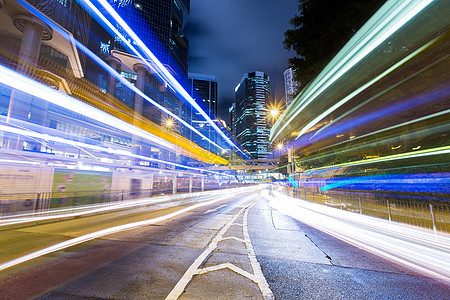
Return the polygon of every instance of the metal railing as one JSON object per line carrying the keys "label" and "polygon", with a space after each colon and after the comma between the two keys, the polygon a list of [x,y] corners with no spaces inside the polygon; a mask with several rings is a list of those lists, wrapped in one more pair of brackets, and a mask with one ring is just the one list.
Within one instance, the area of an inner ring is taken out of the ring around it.
{"label": "metal railing", "polygon": [[292,197],[328,206],[361,214],[389,220],[391,222],[397,222],[429,229],[435,232],[450,233],[450,204],[440,201],[433,200],[432,198],[421,200],[414,199],[410,200],[405,200],[399,199],[385,195],[354,193],[355,194],[345,193],[320,193],[306,189],[285,187],[283,191]]}

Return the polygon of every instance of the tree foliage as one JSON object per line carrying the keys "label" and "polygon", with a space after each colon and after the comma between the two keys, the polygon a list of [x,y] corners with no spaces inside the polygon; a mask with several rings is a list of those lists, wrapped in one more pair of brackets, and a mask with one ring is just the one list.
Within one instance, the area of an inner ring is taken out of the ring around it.
{"label": "tree foliage", "polygon": [[385,0],[299,0],[299,14],[294,17],[289,21],[292,28],[285,32],[284,47],[289,50],[292,49],[298,55],[288,60],[290,66],[294,68],[295,78],[300,84],[302,88],[319,74],[326,65],[370,17],[384,4]]}

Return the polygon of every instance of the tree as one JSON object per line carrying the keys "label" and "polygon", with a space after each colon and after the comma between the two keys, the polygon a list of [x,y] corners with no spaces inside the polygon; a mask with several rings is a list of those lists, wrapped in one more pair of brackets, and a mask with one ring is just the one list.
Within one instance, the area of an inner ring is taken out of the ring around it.
{"label": "tree", "polygon": [[299,0],[299,14],[294,17],[290,20],[290,25],[293,27],[285,32],[284,47],[289,50],[291,49],[295,51],[298,56],[288,59],[290,65],[294,70],[294,78],[303,87],[316,77],[326,65],[370,17],[384,4],[385,0]]}

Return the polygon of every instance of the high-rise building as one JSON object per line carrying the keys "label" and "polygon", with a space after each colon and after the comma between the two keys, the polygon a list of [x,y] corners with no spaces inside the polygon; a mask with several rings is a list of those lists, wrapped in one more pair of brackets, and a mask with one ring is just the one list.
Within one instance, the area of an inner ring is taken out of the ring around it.
{"label": "high-rise building", "polygon": [[[182,83],[186,83],[187,74],[188,50],[189,42],[183,31],[189,14],[190,6],[189,0],[157,0],[147,1],[143,0],[121,1],[110,1],[111,5],[115,7],[117,11],[130,27],[149,48],[162,64],[164,64],[172,73],[176,79]],[[114,43],[114,48],[120,50],[121,48],[121,43]]]}
{"label": "high-rise building", "polygon": [[216,77],[211,75],[198,74],[194,73],[188,73],[188,82],[189,82],[187,91],[192,97],[199,105],[211,118],[215,118],[217,115],[217,106],[218,86]]}
{"label": "high-rise building", "polygon": [[[150,1],[136,0],[110,1],[110,3],[127,24],[155,56],[183,87],[187,85],[187,67],[189,42],[183,32],[189,13],[190,0],[154,0]],[[100,28],[98,33],[93,35],[93,39],[99,44],[97,53],[124,77],[152,99],[172,112],[185,119],[191,117],[180,98],[166,89],[167,85],[145,64],[126,47],[120,37],[101,34]],[[166,117],[159,109],[145,101],[138,95],[132,92],[125,86],[113,79],[107,74],[103,74],[108,80],[100,77],[98,81],[102,81],[106,91],[133,108],[136,114],[140,115],[160,125],[164,125],[161,120]],[[127,39],[127,32],[118,24],[114,24],[119,32]],[[181,126],[180,134],[187,136],[190,132]],[[101,86],[101,82],[96,83]]]}
{"label": "high-rise building", "polygon": [[[211,119],[215,120],[217,115],[217,105],[218,85],[217,83],[216,76],[192,73],[188,73],[188,86],[187,91],[201,108],[209,115]],[[197,111],[190,106],[187,108],[190,112],[190,122],[198,129],[202,129],[207,135],[209,139],[216,141],[217,139],[216,132],[210,125]],[[207,149],[211,149],[212,145],[208,144]]]}
{"label": "high-rise building", "polygon": [[234,102],[229,108],[229,114],[230,126],[230,130],[234,138],[236,138],[236,103]]}
{"label": "high-rise building", "polygon": [[296,90],[298,86],[298,81],[297,83],[294,79],[293,68],[289,68],[284,71],[285,96],[286,102],[286,107],[290,104],[293,99]]}
{"label": "high-rise building", "polygon": [[268,139],[269,131],[267,121],[267,111],[266,106],[269,100],[269,76],[263,72],[256,71],[244,75],[235,89],[236,95],[236,137],[241,146],[255,159],[259,159],[266,158],[268,151]]}

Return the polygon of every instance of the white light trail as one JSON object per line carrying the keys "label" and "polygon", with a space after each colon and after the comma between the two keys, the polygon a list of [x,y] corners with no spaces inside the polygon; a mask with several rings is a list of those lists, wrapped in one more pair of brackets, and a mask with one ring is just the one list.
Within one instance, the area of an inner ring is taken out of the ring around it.
{"label": "white light trail", "polygon": [[[181,200],[182,201],[186,199],[196,199],[196,201],[207,201],[212,197],[216,197],[223,194],[223,190],[212,190],[214,191],[197,192],[186,194],[181,194],[166,196],[161,196],[146,198],[142,198],[135,200],[128,200],[118,203],[105,203],[72,207],[60,209],[13,215],[11,216],[2,216],[0,219],[0,226],[4,226],[18,224],[48,220],[69,218],[73,217],[113,211],[126,209],[130,209],[143,206],[154,205],[169,202],[171,203],[175,201],[178,206]],[[231,191],[245,191],[249,188],[239,188],[238,189],[234,189]]]}
{"label": "white light trail", "polygon": [[160,138],[134,126],[109,114],[69,96],[55,90],[50,87],[29,78],[17,72],[0,65],[0,83],[21,91],[38,98],[90,118],[104,124],[121,130],[130,134],[136,135],[161,146],[170,149],[175,149],[174,145]]}
{"label": "white light trail", "polygon": [[65,241],[43,249],[34,252],[1,264],[0,265],[0,271],[17,265],[48,254],[54,252],[104,236],[119,232],[153,224],[175,217],[189,211],[221,201],[236,195],[236,194],[248,191],[248,188],[241,188],[239,189],[233,189],[234,193],[229,194],[206,202],[196,204],[191,206],[160,217],[146,220],[113,227],[94,232],[75,238]]}
{"label": "white light trail", "polygon": [[[281,119],[277,120],[270,135],[270,140],[275,140],[280,133],[312,102],[324,91],[338,80],[342,76],[370,53],[384,41],[401,28],[434,0],[418,0],[400,1],[390,0],[383,5],[380,9],[355,35],[333,59],[325,68],[295,103],[291,104],[291,108],[284,113],[283,118],[284,125],[281,125]],[[291,117],[287,116],[290,110]]]}
{"label": "white light trail", "polygon": [[[207,141],[222,150],[224,149],[204,135],[181,118],[170,111],[149,97],[122,76],[85,46],[75,39],[57,24],[28,3],[22,0],[18,0],[18,2],[44,22],[68,40],[75,44],[81,50],[110,74],[121,83],[131,90],[156,107],[177,120],[182,124]],[[118,32],[118,36],[122,36],[126,44],[129,44],[127,40]],[[89,2],[79,0],[83,3],[89,4]],[[115,33],[115,29],[113,25],[112,29]],[[138,51],[133,47],[131,46],[134,51]],[[142,58],[140,54],[137,55]]]}
{"label": "white light trail", "polygon": [[222,176],[235,177],[232,175],[222,173],[199,168],[192,167],[168,161],[166,161],[150,157],[134,154],[129,151],[127,151],[120,149],[115,149],[97,146],[95,145],[78,142],[58,137],[17,128],[9,127],[11,126],[0,125],[0,131],[8,132],[20,135],[25,136],[42,139],[48,141],[52,141],[56,142],[70,145],[79,148],[85,148],[111,154],[127,156],[133,158],[137,158],[144,161],[155,162],[167,165],[174,166],[190,170],[193,170]]}
{"label": "white light trail", "polygon": [[[117,22],[136,43],[137,47],[141,49],[155,64],[159,75],[163,77],[166,82],[173,86],[175,90],[183,96],[205,119],[229,144],[231,146],[237,149],[242,152],[218,127],[193,99],[172,75],[168,71],[159,61],[149,49],[145,45],[142,41],[133,31],[128,25],[118,14],[106,0],[99,0],[99,2],[103,7]],[[147,60],[143,60],[149,67],[153,68]],[[120,34],[121,39],[125,42],[126,39]],[[87,3],[91,1],[88,0],[83,0]],[[136,52],[134,53],[138,55],[140,53]]]}
{"label": "white light trail", "polygon": [[[310,129],[319,123],[322,119],[328,115],[374,84],[410,60],[430,46],[438,39],[436,37],[434,40],[421,47],[400,61],[389,68],[373,79],[363,85],[342,99],[322,113],[302,128],[300,132],[296,138],[297,139]],[[353,112],[357,109],[368,103],[372,100],[400,85],[402,83],[419,74],[424,70],[433,66],[433,65],[438,63],[437,62],[418,71],[404,79],[380,93],[347,112],[343,115],[333,120],[333,122],[327,124],[322,128],[317,131],[311,139],[324,129],[330,126],[344,116],[349,114]],[[448,57],[446,56],[438,61],[439,63]]]}
{"label": "white light trail", "polygon": [[40,165],[40,163],[38,162],[24,161],[16,160],[12,160],[0,159],[0,163],[12,163],[23,164]]}
{"label": "white light trail", "polygon": [[406,225],[349,212],[289,197],[274,190],[275,197],[270,196],[266,191],[264,196],[270,201],[270,205],[282,213],[307,224],[353,245],[406,266],[422,273],[450,282],[450,238],[446,235],[438,236],[432,232]]}

